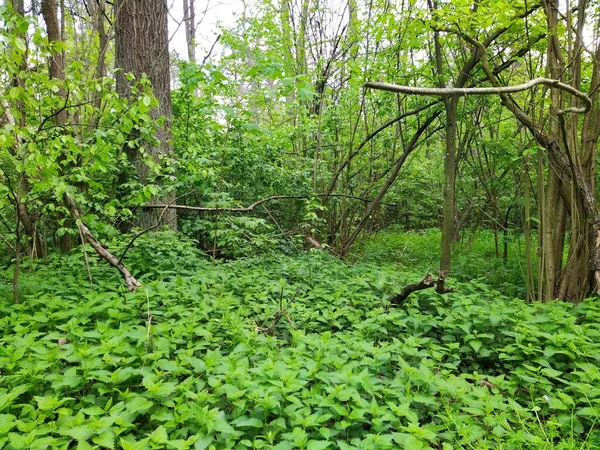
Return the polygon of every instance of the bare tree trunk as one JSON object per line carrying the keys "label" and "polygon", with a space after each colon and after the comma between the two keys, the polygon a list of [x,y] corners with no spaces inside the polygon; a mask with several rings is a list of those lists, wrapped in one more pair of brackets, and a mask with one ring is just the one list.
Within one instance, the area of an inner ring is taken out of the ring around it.
{"label": "bare tree trunk", "polygon": [[189,62],[194,63],[196,62],[195,46],[196,36],[196,28],[195,5],[195,0],[183,0],[184,16],[187,46],[188,50],[188,58]]}
{"label": "bare tree trunk", "polygon": [[536,298],[532,256],[531,254],[532,248],[531,221],[531,204],[529,171],[527,162],[525,162],[523,171],[524,185],[524,222],[523,229],[525,240],[526,275],[527,301],[533,302]]}
{"label": "bare tree trunk", "polygon": [[[159,106],[151,111],[151,115],[155,120],[162,116],[166,121],[157,131],[158,145],[146,144],[150,155],[158,162],[161,156],[169,154],[171,150],[169,130],[172,116],[170,86],[170,67],[168,43],[167,14],[167,7],[164,0],[117,0],[116,5],[116,65],[122,70],[117,73],[117,91],[123,97],[129,97],[131,93],[131,84],[125,75],[132,72],[138,80],[145,73],[151,82],[154,95],[158,100]],[[167,226],[174,231],[177,226],[177,217],[174,209],[161,216],[159,211],[151,209],[142,209],[138,224],[142,228],[154,227],[159,221],[161,226]],[[140,184],[146,184],[149,180],[149,170],[140,157],[138,149],[127,149],[129,161],[135,166]],[[160,197],[154,197],[150,202],[157,203],[169,203],[175,197],[175,193]]]}
{"label": "bare tree trunk", "polygon": [[443,201],[443,214],[439,273],[444,279],[450,274],[451,266],[452,242],[453,242],[455,215],[455,202],[456,150],[457,126],[457,119],[458,97],[452,96],[444,100],[446,112],[445,151],[444,156],[444,178]]}

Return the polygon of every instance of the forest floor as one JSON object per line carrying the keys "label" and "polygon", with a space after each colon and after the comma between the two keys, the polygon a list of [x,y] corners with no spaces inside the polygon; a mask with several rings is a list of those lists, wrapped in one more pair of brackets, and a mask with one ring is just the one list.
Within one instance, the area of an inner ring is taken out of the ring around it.
{"label": "forest floor", "polygon": [[13,305],[9,269],[0,290],[0,448],[117,448],[130,449],[165,448],[388,449],[551,449],[600,448],[600,302],[594,298],[576,306],[564,303],[528,304],[518,298],[523,292],[516,242],[511,243],[507,265],[496,259],[488,235],[474,241],[469,248],[457,244],[455,293],[440,296],[430,289],[416,293],[400,306],[392,307],[387,298],[435,267],[439,234],[430,231],[417,233],[382,232],[352,254],[353,263],[345,263],[319,251],[287,256],[279,253],[215,263],[175,237],[142,239],[128,255],[128,264],[144,284],[137,292],[128,294],[113,271],[90,256],[90,282],[81,253],[52,258],[32,271],[25,265],[20,278],[21,304]]}

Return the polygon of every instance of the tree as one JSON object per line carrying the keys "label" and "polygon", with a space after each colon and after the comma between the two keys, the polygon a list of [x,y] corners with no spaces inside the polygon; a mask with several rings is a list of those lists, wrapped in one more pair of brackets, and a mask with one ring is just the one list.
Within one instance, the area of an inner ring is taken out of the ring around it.
{"label": "tree", "polygon": [[[132,73],[137,81],[145,74],[151,82],[153,93],[158,101],[158,106],[152,110],[151,117],[156,120],[163,116],[164,121],[157,129],[156,137],[158,142],[145,142],[143,146],[125,149],[129,160],[135,167],[139,181],[143,186],[152,181],[153,175],[145,161],[142,153],[146,152],[152,160],[159,163],[171,153],[170,137],[171,111],[170,72],[169,66],[167,6],[164,0],[118,0],[115,5],[116,22],[115,29],[116,51],[116,65],[120,70],[116,76],[118,94],[124,97],[130,97],[133,84],[127,74]],[[176,210],[170,210],[161,215],[161,210],[143,209],[138,222],[140,227],[145,228],[168,226],[171,230],[177,228]],[[171,203],[174,198],[174,193],[153,196],[150,203]]]}
{"label": "tree", "polygon": [[183,0],[184,18],[185,23],[186,39],[188,51],[188,59],[190,63],[196,63],[196,54],[195,50],[196,42],[196,25],[195,4],[195,0]]}

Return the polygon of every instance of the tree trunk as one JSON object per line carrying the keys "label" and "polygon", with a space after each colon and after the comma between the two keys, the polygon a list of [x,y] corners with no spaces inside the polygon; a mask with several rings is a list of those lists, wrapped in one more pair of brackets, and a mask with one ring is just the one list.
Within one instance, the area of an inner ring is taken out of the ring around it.
{"label": "tree trunk", "polygon": [[195,47],[196,35],[195,1],[196,0],[183,0],[184,16],[186,36],[187,47],[188,51],[188,59],[190,63],[195,63],[196,61]]}
{"label": "tree trunk", "polygon": [[[126,73],[133,73],[138,80],[145,73],[151,82],[154,96],[158,99],[159,106],[151,111],[152,119],[164,117],[165,121],[157,130],[158,145],[145,143],[150,155],[158,162],[161,156],[171,153],[169,130],[172,116],[170,86],[170,67],[168,41],[167,6],[163,0],[117,0],[116,5],[116,24],[115,28],[116,50],[116,64],[121,70],[116,73],[117,91],[123,97],[129,97],[131,93],[131,82],[126,78]],[[142,228],[154,227],[158,222],[161,227],[167,226],[174,231],[177,226],[177,217],[174,209],[161,216],[160,211],[152,209],[143,209],[139,218],[138,225]],[[126,149],[129,161],[134,165],[140,183],[144,185],[148,183],[149,169],[140,158],[139,149]],[[150,203],[169,203],[173,201],[175,193],[153,198]]]}
{"label": "tree trunk", "polygon": [[458,97],[453,96],[445,99],[446,121],[444,164],[443,214],[442,228],[441,233],[441,247],[439,273],[444,279],[450,274],[451,266],[451,256],[454,231],[455,211],[455,192],[456,158],[457,120]]}
{"label": "tree trunk", "polygon": [[[63,37],[61,33],[61,23],[59,20],[57,5],[54,0],[42,0],[41,5],[41,10],[46,26],[48,41],[51,43],[62,42]],[[50,78],[61,81],[65,79],[64,66],[64,55],[62,51],[56,51],[52,53],[50,61]],[[71,250],[75,244],[73,237],[68,233],[64,233],[58,240],[60,249],[64,252]],[[56,126],[61,126],[67,123],[67,113],[66,108],[62,108],[52,119]],[[66,98],[66,92],[63,84],[59,85],[58,95],[63,98]],[[70,220],[65,218],[63,215],[64,220]]]}

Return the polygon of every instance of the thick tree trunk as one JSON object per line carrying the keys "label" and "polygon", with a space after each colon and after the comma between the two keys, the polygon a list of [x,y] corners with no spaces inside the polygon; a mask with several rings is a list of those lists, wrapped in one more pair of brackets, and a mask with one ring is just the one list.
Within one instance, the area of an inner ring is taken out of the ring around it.
{"label": "thick tree trunk", "polygon": [[[117,74],[117,92],[124,97],[130,97],[132,84],[126,77],[126,73],[133,73],[138,80],[145,73],[151,81],[154,96],[158,99],[159,106],[150,113],[155,120],[162,116],[166,121],[157,131],[158,145],[146,144],[149,154],[158,162],[161,156],[171,153],[169,130],[172,116],[170,86],[170,66],[168,42],[167,6],[164,0],[117,0],[116,5],[116,66],[121,69]],[[138,224],[142,228],[154,227],[158,223],[175,231],[177,226],[175,209],[161,216],[159,210],[149,209],[142,209]],[[135,166],[140,184],[146,184],[149,180],[149,169],[140,158],[139,149],[127,149],[129,161]],[[168,203],[172,201],[175,194],[152,198],[152,203]]]}

